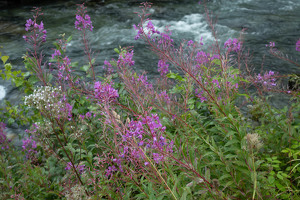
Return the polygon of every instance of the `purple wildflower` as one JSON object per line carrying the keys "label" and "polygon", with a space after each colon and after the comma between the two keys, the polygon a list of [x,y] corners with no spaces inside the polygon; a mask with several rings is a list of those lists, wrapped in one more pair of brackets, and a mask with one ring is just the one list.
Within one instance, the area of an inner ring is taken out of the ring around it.
{"label": "purple wildflower", "polygon": [[84,13],[86,13],[86,7],[82,4],[78,6],[80,7],[76,9],[78,10],[77,11],[75,24],[75,28],[81,31],[87,29],[89,29],[92,33],[94,26],[93,28],[92,23],[89,15]]}
{"label": "purple wildflower", "polygon": [[[164,160],[164,155],[161,151],[172,152],[173,150],[173,143],[168,141],[163,135],[165,131],[166,127],[161,124],[158,114],[152,114],[146,117],[140,116],[138,121],[133,120],[128,124],[128,128],[122,136],[123,137],[123,141],[121,153],[119,156],[121,158],[125,158],[129,160],[134,159],[141,159],[145,157],[144,154],[149,154],[150,158],[151,156],[155,162],[158,163]],[[144,162],[144,165],[147,165],[148,162]],[[143,151],[140,150],[143,149]]]}
{"label": "purple wildflower", "polygon": [[6,127],[5,123],[1,122],[0,123],[0,145],[2,150],[9,149],[8,142],[10,141],[8,141],[6,136],[4,132],[4,130]]}
{"label": "purple wildflower", "polygon": [[219,89],[220,87],[218,80],[214,79],[213,78],[212,83],[214,83]]}
{"label": "purple wildflower", "polygon": [[300,51],[300,38],[296,43],[296,51]]}
{"label": "purple wildflower", "polygon": [[161,33],[159,31],[155,29],[154,25],[153,25],[151,20],[149,20],[146,26],[146,28],[148,31],[147,36],[148,34],[148,38],[151,38],[152,35],[156,33],[159,34]]}
{"label": "purple wildflower", "polygon": [[170,47],[174,45],[172,43],[174,42],[173,39],[171,39],[172,32],[166,27],[165,33],[161,33],[161,35],[160,33],[161,37],[158,41],[158,45],[156,45],[160,48],[165,49]]}
{"label": "purple wildflower", "polygon": [[160,93],[159,96],[160,97],[168,104],[169,104],[171,100],[170,99],[170,98],[166,92],[167,91],[164,91]]}
{"label": "purple wildflower", "polygon": [[66,103],[66,108],[68,112],[68,120],[71,121],[72,117],[72,110],[73,106],[68,103]]}
{"label": "purple wildflower", "polygon": [[92,116],[90,112],[87,112],[85,116],[88,118],[90,118]]}
{"label": "purple wildflower", "polygon": [[106,168],[106,175],[105,175],[107,178],[113,175],[115,171],[116,173],[117,169],[113,164],[113,166],[109,166],[107,170]]}
{"label": "purple wildflower", "polygon": [[255,79],[255,83],[260,83],[261,85],[269,90],[271,90],[271,88],[277,85],[276,83],[276,79],[274,77],[275,73],[272,71],[268,71],[270,72],[265,72],[265,74],[263,76],[260,74],[257,75]]}
{"label": "purple wildflower", "polygon": [[[147,76],[142,75],[138,75],[140,76],[135,80],[138,82],[142,83],[142,85],[143,85],[148,89],[153,89],[153,85],[147,81]],[[134,76],[133,78],[132,76],[132,80],[135,82]]]}
{"label": "purple wildflower", "polygon": [[[79,174],[82,174],[83,173],[85,169],[85,165],[78,165],[77,167],[76,165],[76,170],[78,170]],[[65,169],[67,171],[71,170],[72,168],[72,164],[73,163],[69,162],[68,161],[67,166]]]}
{"label": "purple wildflower", "polygon": [[187,46],[189,46],[193,45],[194,41],[193,40],[189,40],[191,41],[188,41]]}
{"label": "purple wildflower", "polygon": [[160,72],[160,75],[163,76],[168,73],[168,68],[169,64],[168,63],[167,65],[165,60],[159,60],[158,63],[158,72]]}
{"label": "purple wildflower", "polygon": [[110,62],[106,60],[105,59],[103,69],[106,69],[109,74],[113,73],[113,68]]}
{"label": "purple wildflower", "polygon": [[46,36],[47,31],[44,29],[44,25],[42,21],[41,20],[40,24],[41,25],[37,24],[36,20],[37,16],[36,15],[34,20],[28,19],[27,21],[26,19],[25,29],[28,33],[30,31],[32,34],[29,36],[23,36],[23,37],[26,42],[30,42],[35,43],[39,41],[40,39],[42,42],[46,42],[46,40],[47,34]]}
{"label": "purple wildflower", "polygon": [[34,155],[38,153],[37,152],[35,149],[37,148],[36,141],[33,140],[32,136],[28,137],[30,138],[26,138],[22,140],[22,151],[25,152],[27,160],[28,159],[30,159],[36,156]]}
{"label": "purple wildflower", "polygon": [[275,42],[268,42],[270,43],[265,46],[268,47],[272,47],[270,48],[275,47]]}
{"label": "purple wildflower", "polygon": [[117,62],[118,66],[123,65],[124,67],[127,63],[129,66],[133,66],[135,63],[136,62],[132,60],[133,54],[133,49],[132,51],[128,51],[124,54],[125,53],[120,53],[119,56],[119,58]]}
{"label": "purple wildflower", "polygon": [[198,97],[202,103],[205,101],[207,101],[207,98],[204,96],[203,95],[204,91],[198,92],[198,89],[195,90],[196,96],[197,97]]}
{"label": "purple wildflower", "polygon": [[233,39],[228,39],[224,44],[224,48],[227,48],[228,53],[229,52],[233,51],[237,52],[241,50],[242,43],[237,40],[239,39],[235,38]]}
{"label": "purple wildflower", "polygon": [[94,86],[95,92],[95,98],[99,100],[101,102],[99,103],[109,102],[119,97],[118,92],[117,90],[113,88],[110,84],[102,84],[102,83],[98,81],[97,83],[96,81]]}
{"label": "purple wildflower", "polygon": [[53,54],[51,56],[52,60],[53,59],[56,57],[61,55],[61,52],[59,50],[55,49]]}
{"label": "purple wildflower", "polygon": [[157,153],[153,153],[152,156],[153,154],[153,160],[157,163],[161,162],[164,158],[164,156]]}
{"label": "purple wildflower", "polygon": [[199,65],[207,63],[209,60],[209,55],[211,54],[207,53],[207,54],[203,51],[199,51],[201,52],[197,52],[196,59],[197,63],[201,64]]}
{"label": "purple wildflower", "polygon": [[136,31],[138,31],[136,37],[135,35],[135,40],[137,40],[141,37],[139,36],[144,33],[143,29],[141,29],[143,28],[138,25],[137,27],[135,24],[133,26]]}

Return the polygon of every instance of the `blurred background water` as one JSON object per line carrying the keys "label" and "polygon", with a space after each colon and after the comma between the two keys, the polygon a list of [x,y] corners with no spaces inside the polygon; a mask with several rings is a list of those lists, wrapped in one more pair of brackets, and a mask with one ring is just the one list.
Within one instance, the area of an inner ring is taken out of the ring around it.
{"label": "blurred background water", "polygon": [[[286,53],[295,60],[300,57],[300,52],[295,52],[295,43],[300,37],[300,0],[294,0],[209,0],[206,7],[217,16],[216,30],[219,41],[222,45],[229,38],[239,37],[242,29],[246,28],[244,35],[244,47],[248,49],[253,56],[252,65],[259,73],[263,61],[265,70],[272,70],[283,74],[300,73],[300,68],[282,61],[269,55],[265,45],[271,41],[275,42],[278,49]],[[25,33],[24,26],[27,18],[32,18],[32,6],[38,6],[42,8],[44,14],[42,18],[48,36],[44,51],[45,59],[49,58],[52,53],[53,43],[59,35],[64,33],[68,36],[72,35],[73,39],[68,46],[67,53],[72,61],[78,61],[80,65],[85,64],[84,55],[78,32],[74,28],[76,5],[84,1],[47,1],[41,4],[19,5],[12,7],[2,7],[0,14],[0,43],[2,55],[8,55],[13,66],[24,71],[24,66],[21,56],[26,53],[27,44],[22,37]],[[91,0],[86,2],[89,14],[93,22],[94,30],[89,36],[94,51],[97,58],[97,72],[101,75],[103,61],[118,57],[112,49],[122,46],[134,46],[135,70],[146,70],[150,79],[159,75],[157,71],[157,56],[150,52],[142,41],[134,39],[136,33],[131,25],[139,23],[139,18],[134,12],[140,11],[139,6],[142,1],[138,0]],[[182,39],[199,41],[202,37],[204,46],[212,43],[214,39],[209,26],[205,19],[205,13],[203,4],[198,4],[198,0],[156,0],[151,9],[153,24],[162,29],[167,25],[173,33],[172,38],[179,43]],[[10,85],[10,81],[4,81],[0,78],[0,104],[5,99],[15,103],[23,99],[18,90]],[[282,102],[279,97],[278,102]]]}

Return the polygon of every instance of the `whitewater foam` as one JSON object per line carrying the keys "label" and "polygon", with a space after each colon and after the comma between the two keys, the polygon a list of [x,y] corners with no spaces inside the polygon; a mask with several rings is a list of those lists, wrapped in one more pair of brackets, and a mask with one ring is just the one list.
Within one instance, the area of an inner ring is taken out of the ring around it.
{"label": "whitewater foam", "polygon": [[199,42],[203,37],[203,41],[211,41],[213,40],[213,36],[209,30],[208,24],[207,23],[204,17],[200,14],[188,14],[190,15],[185,15],[183,18],[178,21],[157,20],[152,20],[152,22],[159,31],[164,31],[165,27],[165,26],[169,26],[169,29],[173,32],[179,35],[181,35],[188,34],[192,36],[194,40]]}
{"label": "whitewater foam", "polygon": [[0,84],[0,100],[1,100],[5,97],[6,93],[4,86],[1,86]]}

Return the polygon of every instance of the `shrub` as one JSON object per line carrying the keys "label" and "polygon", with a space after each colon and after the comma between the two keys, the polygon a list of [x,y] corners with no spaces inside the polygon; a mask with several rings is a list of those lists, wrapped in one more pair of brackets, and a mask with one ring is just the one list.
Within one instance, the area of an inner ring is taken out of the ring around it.
{"label": "shrub", "polygon": [[[36,8],[34,18],[27,20],[25,41],[31,45],[24,60],[31,82],[26,87],[23,109],[32,111],[32,115],[24,120],[31,123],[31,128],[25,131],[30,136],[23,141],[22,152],[11,145],[0,131],[2,149],[1,154],[1,186],[3,198],[26,199],[297,199],[299,195],[298,187],[299,167],[299,91],[287,91],[280,84],[280,76],[272,71],[252,75],[249,69],[241,70],[247,59],[241,39],[233,38],[226,40],[224,47],[220,47],[217,39],[212,51],[205,50],[201,43],[192,40],[175,43],[168,28],[163,32],[158,31],[152,23],[147,12],[151,4],[143,3],[139,14],[140,22],[133,26],[137,32],[135,39],[143,40],[158,57],[158,71],[160,75],[155,82],[147,79],[146,73],[137,74],[134,70],[133,50],[129,46],[114,50],[119,55],[118,60],[104,61],[104,68],[106,72],[103,77],[98,77],[94,70],[95,62],[94,54],[90,48],[88,36],[93,30],[92,22],[84,6],[79,4],[76,17],[75,27],[81,34],[88,63],[81,68],[87,76],[79,76],[73,73],[75,66],[66,54],[66,45],[72,38],[65,39],[65,35],[55,43],[55,49],[50,60],[46,61],[39,49],[46,41],[46,31],[42,22],[39,22],[40,10]],[[282,109],[273,108],[268,101],[269,95],[279,91],[290,96],[293,103]],[[12,70],[6,69],[4,77]],[[213,31],[214,26],[207,16]]]}

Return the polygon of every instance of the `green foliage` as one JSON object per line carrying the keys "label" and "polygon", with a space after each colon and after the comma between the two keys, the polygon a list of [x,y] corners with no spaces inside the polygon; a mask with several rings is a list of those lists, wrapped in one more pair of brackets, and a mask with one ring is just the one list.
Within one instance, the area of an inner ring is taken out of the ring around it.
{"label": "green foliage", "polygon": [[[0,55],[4,68],[0,73],[3,80],[9,80],[26,95],[27,104],[13,105],[7,101],[0,116],[0,121],[9,124],[30,124],[31,128],[27,132],[37,143],[37,147],[33,147],[35,154],[28,158],[25,145],[20,149],[8,141],[9,147],[4,146],[0,150],[0,186],[2,199],[16,198],[23,199],[155,199],[166,200],[171,199],[182,200],[205,199],[298,199],[300,179],[300,110],[299,97],[296,92],[291,94],[292,104],[280,109],[271,106],[268,93],[249,93],[246,88],[253,86],[249,77],[245,76],[225,58],[209,60],[206,64],[201,64],[201,73],[196,70],[186,61],[188,50],[180,55],[176,50],[168,59],[183,59],[173,63],[183,63],[177,68],[183,71],[176,73],[170,72],[153,85],[145,78],[145,74],[139,74],[128,66],[122,68],[117,61],[109,61],[114,69],[113,75],[108,73],[91,80],[95,59],[91,59],[88,64],[79,68],[86,73],[86,78],[74,74],[66,79],[61,79],[48,73],[37,59],[28,55],[24,56],[26,72],[15,70],[8,61],[9,57]],[[50,62],[61,62],[66,53],[65,45],[73,38],[64,39],[64,33],[61,40],[53,44],[61,54]],[[125,58],[129,50],[121,47],[113,49],[119,57]],[[109,91],[114,89],[118,90],[118,98],[110,98]],[[95,91],[95,84],[101,81],[102,91]],[[147,122],[153,116],[157,117],[155,122]],[[78,63],[71,63],[69,67],[78,67]],[[142,139],[147,145],[137,142]],[[97,92],[105,95],[96,97]],[[134,136],[139,130],[141,135]],[[40,82],[43,87],[36,87]],[[163,157],[157,159],[155,155]]]}

